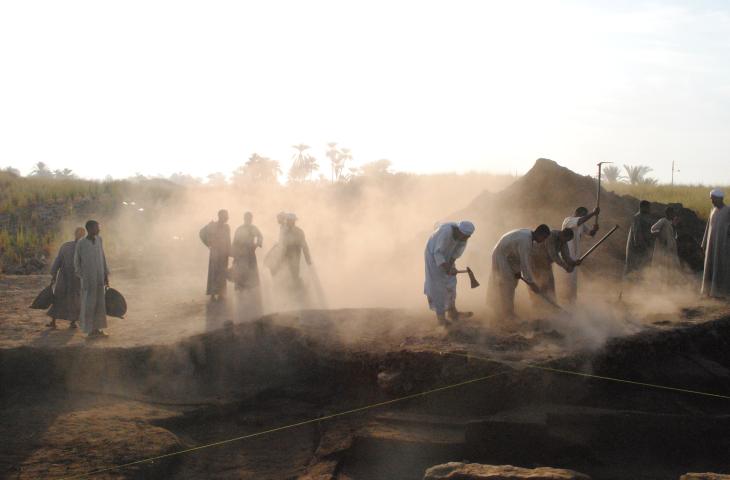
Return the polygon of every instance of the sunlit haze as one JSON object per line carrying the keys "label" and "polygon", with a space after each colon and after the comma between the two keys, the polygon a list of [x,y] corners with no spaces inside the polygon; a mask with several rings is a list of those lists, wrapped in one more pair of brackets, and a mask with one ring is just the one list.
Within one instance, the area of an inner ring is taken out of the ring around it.
{"label": "sunlit haze", "polygon": [[0,3],[0,167],[13,166],[27,174],[38,160],[89,177],[169,174],[180,171],[202,177],[213,172],[229,173],[255,152],[281,161],[284,169],[289,167],[293,144],[306,143],[324,167],[327,141],[352,149],[354,166],[387,157],[396,170],[422,173],[476,170],[523,174],[538,157],[549,157],[582,174],[593,174],[597,161],[650,165],[659,181],[669,182],[672,159],[678,163],[678,182],[730,183],[730,4],[723,2],[364,2],[320,1],[210,2],[158,1],[96,2],[24,2]]}

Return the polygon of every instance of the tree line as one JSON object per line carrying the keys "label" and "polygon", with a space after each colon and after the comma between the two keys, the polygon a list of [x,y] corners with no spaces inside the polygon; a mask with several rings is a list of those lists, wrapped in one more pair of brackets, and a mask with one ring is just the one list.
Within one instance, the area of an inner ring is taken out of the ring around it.
{"label": "tree line", "polygon": [[602,170],[602,174],[608,183],[626,183],[632,185],[654,185],[658,184],[657,178],[647,177],[647,174],[651,172],[653,168],[643,165],[634,166],[628,165],[623,165],[623,172],[618,166],[612,165],[605,165]]}
{"label": "tree line", "polygon": [[[353,154],[349,148],[339,147],[336,142],[329,142],[324,154],[329,168],[329,180],[333,183],[347,181],[356,176],[381,176],[391,174],[392,163],[386,159],[368,162],[357,168],[352,166]],[[283,173],[281,162],[258,153],[252,153],[246,162],[231,173],[230,178],[232,184],[269,184],[278,183]],[[318,160],[311,152],[311,147],[305,144],[292,145],[295,152],[291,158],[291,165],[287,173],[288,183],[299,183],[311,181],[326,181],[327,177],[322,171]],[[48,179],[74,179],[79,177],[70,169],[52,169],[44,162],[37,162],[28,177],[34,177]],[[183,185],[203,184],[203,179],[178,171],[166,178],[172,182]],[[222,185],[228,183],[228,176],[220,172],[207,175],[207,183],[211,185]],[[21,176],[20,171],[10,166],[0,170],[13,176]],[[130,179],[142,180],[148,177],[138,173]],[[107,181],[113,180],[110,176]]]}

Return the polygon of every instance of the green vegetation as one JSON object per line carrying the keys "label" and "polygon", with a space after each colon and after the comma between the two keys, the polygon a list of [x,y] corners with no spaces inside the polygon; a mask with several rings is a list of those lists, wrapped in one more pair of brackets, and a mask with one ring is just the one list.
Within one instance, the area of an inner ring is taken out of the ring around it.
{"label": "green vegetation", "polygon": [[131,195],[138,199],[144,199],[150,205],[169,197],[178,187],[170,182],[158,180],[130,181],[107,181],[103,182],[77,179],[70,175],[58,174],[38,174],[22,177],[9,169],[0,172],[0,271],[28,272],[40,270],[46,265],[54,250],[62,240],[62,222],[71,219],[80,221],[84,217],[96,216],[102,218],[114,214],[123,200]]}
{"label": "green vegetation", "polygon": [[[711,188],[703,185],[669,185],[663,184],[659,185],[653,184],[630,184],[619,182],[606,183],[606,189],[613,191],[620,195],[630,195],[639,199],[644,199],[655,202],[668,203],[681,203],[684,207],[695,211],[702,219],[706,219],[711,209],[709,194]],[[724,187],[724,191],[730,191],[730,187]]]}

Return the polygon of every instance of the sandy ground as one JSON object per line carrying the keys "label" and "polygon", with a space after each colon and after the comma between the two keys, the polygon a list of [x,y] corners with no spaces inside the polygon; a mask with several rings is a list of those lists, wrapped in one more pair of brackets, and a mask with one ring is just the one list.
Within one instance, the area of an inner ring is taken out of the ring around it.
{"label": "sandy ground", "polygon": [[[3,426],[0,468],[0,478],[61,478],[213,441],[257,432],[270,427],[300,421],[326,412],[358,405],[367,399],[350,399],[322,410],[321,400],[303,401],[300,393],[285,392],[265,401],[231,407],[208,405],[203,416],[190,415],[198,407],[184,403],[146,401],[109,395],[27,388],[3,394],[0,421]],[[438,326],[431,312],[384,309],[345,309],[327,312],[310,311],[271,315],[271,323],[298,331],[306,339],[376,356],[381,351],[385,384],[392,367],[384,360],[396,352],[426,353],[461,351],[507,360],[535,362],[559,358],[586,348],[597,348],[610,338],[645,331],[663,331],[708,321],[728,314],[727,305],[695,302],[690,308],[660,301],[632,316],[628,306],[602,308],[598,297],[589,309],[578,309],[574,315],[526,322],[507,330],[486,329],[479,316],[449,331]],[[48,276],[0,276],[0,349],[27,347],[50,349],[74,347],[107,348],[167,345],[200,333],[225,331],[226,322],[242,319],[231,298],[228,304],[209,304],[203,295],[170,281],[162,281],[153,296],[130,281],[118,278],[114,284],[131,301],[126,319],[109,318],[108,339],[90,342],[77,330],[69,330],[62,320],[57,330],[48,330],[46,313],[27,308],[47,280]],[[432,445],[435,459],[448,456],[463,439],[462,426],[428,417],[437,427],[423,427],[423,418],[400,417],[395,421],[382,411],[376,416],[355,426],[338,427],[315,424],[241,444],[232,444],[180,459],[176,469],[163,461],[121,472],[113,471],[92,478],[134,478],[144,472],[144,478],[186,478],[295,478],[328,466],[330,457],[321,450],[351,448],[352,432],[338,447],[328,446],[329,436],[356,429],[358,438],[364,438],[355,451],[373,454],[371,445],[418,445]],[[350,460],[343,474],[371,472],[362,478],[375,478],[400,464],[397,455],[379,469]],[[418,369],[419,356],[407,361],[397,357],[390,361],[402,370],[410,361]],[[323,385],[312,385],[313,390],[331,388]]]}

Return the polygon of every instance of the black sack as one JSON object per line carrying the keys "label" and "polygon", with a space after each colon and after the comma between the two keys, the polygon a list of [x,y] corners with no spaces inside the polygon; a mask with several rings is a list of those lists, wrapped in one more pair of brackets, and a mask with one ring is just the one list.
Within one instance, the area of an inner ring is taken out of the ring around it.
{"label": "black sack", "polygon": [[42,290],[34,300],[29,308],[36,309],[48,309],[54,302],[54,298],[53,289],[51,285],[49,285]]}
{"label": "black sack", "polygon": [[126,301],[120,292],[113,288],[110,287],[106,289],[105,295],[106,315],[114,317],[123,318],[127,310],[127,305]]}

